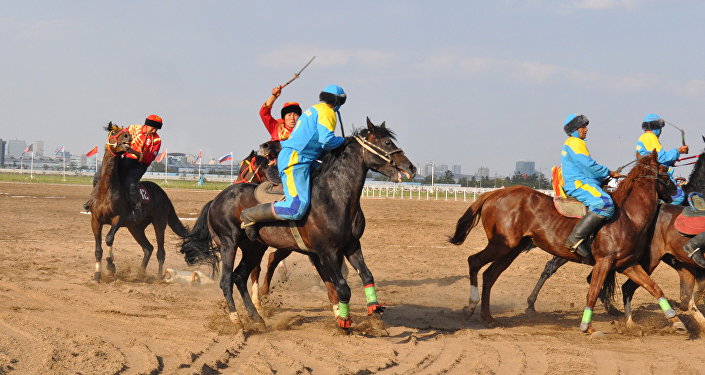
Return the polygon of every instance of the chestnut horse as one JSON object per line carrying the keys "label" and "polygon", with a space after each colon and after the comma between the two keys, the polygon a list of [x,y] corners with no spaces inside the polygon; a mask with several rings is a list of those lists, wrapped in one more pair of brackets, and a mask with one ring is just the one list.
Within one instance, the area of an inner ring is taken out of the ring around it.
{"label": "chestnut horse", "polygon": [[[582,262],[581,258],[569,250],[563,243],[578,220],[561,216],[553,206],[552,198],[535,190],[522,186],[514,186],[483,194],[475,201],[458,221],[454,235],[448,241],[458,246],[463,243],[471,229],[482,221],[488,241],[487,248],[468,258],[471,289],[467,313],[472,314],[480,300],[478,285],[478,272],[488,263],[492,263],[483,275],[481,318],[491,325],[495,322],[490,313],[489,301],[492,286],[499,276],[523,250],[527,250],[535,245],[552,254],[576,262]],[[640,160],[612,195],[617,210],[613,218],[600,229],[592,242],[593,274],[587,296],[587,303],[580,326],[581,331],[588,333],[594,332],[592,325],[592,311],[604,282],[610,272],[619,271],[647,290],[658,299],[668,319],[677,330],[685,330],[685,327],[668,304],[660,287],[652,280],[639,263],[644,253],[644,246],[639,246],[656,214],[658,197],[668,201],[677,189],[668,176],[666,167],[658,164],[655,153]]]}
{"label": "chestnut horse", "polygon": [[[257,328],[264,326],[264,322],[253,304],[247,288],[247,276],[260,261],[267,247],[296,251],[310,256],[323,280],[333,285],[340,302],[338,325],[346,330],[351,327],[351,321],[348,314],[348,305],[351,296],[350,289],[340,269],[345,256],[358,272],[362,280],[368,302],[368,313],[378,318],[382,310],[374,290],[374,279],[363,258],[360,241],[365,225],[355,225],[355,220],[360,209],[360,199],[367,171],[371,169],[396,180],[401,180],[402,173],[411,178],[417,170],[402,151],[394,143],[394,134],[385,125],[375,126],[368,119],[367,128],[345,139],[343,145],[325,155],[320,166],[312,172],[311,191],[311,204],[308,212],[300,221],[292,222],[258,223],[259,236],[256,242],[249,240],[240,226],[240,214],[243,209],[257,204],[254,195],[255,184],[234,184],[225,189],[204,207],[194,227],[184,241],[181,250],[189,264],[215,259],[215,249],[210,246],[212,240],[217,245],[222,265],[220,285],[227,303],[230,319],[236,324],[242,324],[233,301],[233,284],[236,284],[247,312]],[[237,247],[242,250],[242,259],[233,272]]]}
{"label": "chestnut horse", "polygon": [[111,123],[105,129],[109,134],[97,182],[93,189],[92,195],[94,200],[91,206],[91,225],[95,241],[95,255],[96,261],[94,279],[97,283],[101,280],[103,251],[102,244],[102,227],[107,224],[111,225],[105,240],[108,247],[108,255],[106,259],[106,268],[110,273],[114,273],[116,269],[113,261],[113,244],[116,233],[120,227],[125,226],[142,248],[144,255],[139,271],[144,274],[154,248],[145,235],[145,228],[151,224],[154,228],[157,242],[158,278],[162,277],[165,258],[164,239],[165,229],[167,225],[179,236],[188,235],[188,230],[180,221],[169,198],[162,188],[152,182],[144,181],[140,183],[149,196],[149,200],[143,203],[143,215],[136,221],[130,221],[127,195],[121,184],[118,162],[125,150],[130,146],[131,137],[127,130]]}

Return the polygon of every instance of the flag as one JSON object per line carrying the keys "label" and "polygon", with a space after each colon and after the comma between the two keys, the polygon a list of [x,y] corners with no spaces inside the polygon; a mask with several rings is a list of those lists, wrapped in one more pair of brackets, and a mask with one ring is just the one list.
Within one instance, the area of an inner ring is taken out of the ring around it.
{"label": "flag", "polygon": [[232,154],[233,153],[229,153],[223,156],[219,159],[219,163],[222,163],[226,161],[231,160],[233,159]]}
{"label": "flag", "polygon": [[156,157],[156,162],[161,162],[165,157],[167,153],[167,150],[165,150],[165,151],[158,155],[157,159]]}
{"label": "flag", "polygon": [[33,148],[33,144],[30,144],[30,145],[26,147],[27,148],[23,151],[22,155],[24,155],[26,153],[31,152]]}
{"label": "flag", "polygon": [[98,153],[98,146],[96,146],[87,153],[86,154],[87,158],[88,157],[92,156]]}
{"label": "flag", "polygon": [[202,157],[202,151],[199,151],[199,153],[195,160],[194,160],[193,164],[198,164]]}
{"label": "flag", "polygon": [[59,147],[58,147],[55,152],[55,156],[56,156],[64,152],[65,148],[63,145]]}

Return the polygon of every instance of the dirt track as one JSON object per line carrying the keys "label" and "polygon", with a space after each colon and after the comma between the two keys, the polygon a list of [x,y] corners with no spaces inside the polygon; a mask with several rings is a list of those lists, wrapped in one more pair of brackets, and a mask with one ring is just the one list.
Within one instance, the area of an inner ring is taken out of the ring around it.
{"label": "dirt track", "polygon": [[[368,228],[362,241],[366,260],[375,276],[379,298],[389,308],[383,317],[390,336],[378,338],[364,335],[365,303],[361,282],[353,273],[348,277],[353,293],[351,309],[356,328],[351,336],[339,335],[324,291],[306,257],[294,253],[288,260],[289,276],[285,283],[279,270],[275,276],[274,289],[267,303],[267,332],[254,334],[234,330],[225,313],[225,305],[218,285],[194,286],[157,282],[155,254],[149,267],[147,279],[138,279],[136,270],[143,253],[125,230],[118,232],[115,248],[117,278],[99,284],[91,283],[94,262],[90,215],[78,214],[90,187],[72,186],[0,183],[0,374],[174,374],[310,374],[513,374],[618,373],[695,374],[705,372],[705,352],[702,341],[671,333],[654,299],[641,289],[635,295],[636,321],[644,326],[645,336],[616,333],[611,317],[599,306],[594,314],[595,327],[607,333],[604,339],[582,335],[577,328],[585,301],[587,267],[569,263],[548,282],[537,303],[537,315],[525,315],[525,300],[549,256],[537,249],[519,257],[493,287],[492,310],[502,327],[487,329],[477,315],[467,319],[460,313],[468,298],[467,256],[485,247],[484,232],[475,228],[464,246],[456,247],[445,242],[457,219],[469,204],[460,202],[363,199]],[[195,217],[201,206],[217,193],[210,191],[167,190],[180,217]],[[678,296],[677,276],[669,267],[660,267],[653,276],[671,299]],[[166,267],[187,270],[182,257],[176,253],[177,237],[169,230]]]}

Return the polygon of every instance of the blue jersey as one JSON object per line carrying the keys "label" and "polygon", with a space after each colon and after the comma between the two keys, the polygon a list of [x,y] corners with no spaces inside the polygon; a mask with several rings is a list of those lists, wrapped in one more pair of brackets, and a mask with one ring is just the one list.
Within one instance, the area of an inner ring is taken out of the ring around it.
{"label": "blue jersey", "polygon": [[317,159],[324,151],[336,148],[344,143],[344,138],[336,136],[334,133],[337,122],[336,114],[326,103],[319,103],[306,110],[299,119],[290,136],[287,140],[281,142],[282,148],[289,148],[296,151],[298,155],[300,155],[311,160]]}
{"label": "blue jersey", "polygon": [[644,132],[639,138],[636,145],[636,151],[642,156],[647,156],[652,154],[652,150],[656,150],[658,155],[658,162],[664,165],[671,167],[679,157],[678,149],[675,148],[668,150],[663,149],[658,137],[652,132]]}
{"label": "blue jersey", "polygon": [[564,144],[562,148],[562,152],[561,161],[563,177],[565,181],[564,189],[568,192],[578,188],[585,183],[592,182],[599,186],[600,182],[609,176],[609,169],[593,160],[587,148],[586,143],[583,139],[576,137],[569,137]]}

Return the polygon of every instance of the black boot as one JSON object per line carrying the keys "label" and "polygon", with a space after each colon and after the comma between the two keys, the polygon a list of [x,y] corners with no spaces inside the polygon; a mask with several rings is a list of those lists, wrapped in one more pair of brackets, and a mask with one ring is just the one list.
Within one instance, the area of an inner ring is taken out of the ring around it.
{"label": "black boot", "polygon": [[244,229],[249,239],[255,241],[259,235],[255,224],[259,222],[265,222],[281,220],[274,212],[272,203],[267,203],[265,204],[260,204],[256,206],[244,209],[241,213],[240,217],[241,221],[241,228]]}
{"label": "black boot", "polygon": [[93,198],[91,198],[83,204],[84,211],[86,212],[90,212],[91,207],[93,203]]}
{"label": "black boot", "polygon": [[705,268],[705,259],[703,255],[702,249],[705,248],[705,232],[704,232],[697,235],[692,238],[684,245],[683,249],[694,262],[699,266]]}
{"label": "black boot", "polygon": [[567,239],[565,243],[569,250],[584,258],[591,256],[591,250],[587,240],[588,236],[595,232],[595,231],[606,219],[606,218],[591,211],[588,211],[584,217],[576,224],[572,232]]}
{"label": "black boot", "polygon": [[129,184],[129,198],[132,207],[131,218],[132,221],[137,221],[142,215],[141,196],[139,192],[138,184],[136,182]]}

